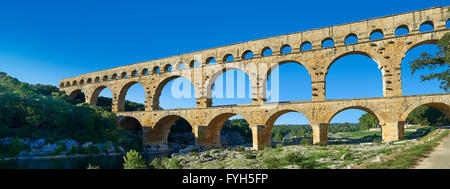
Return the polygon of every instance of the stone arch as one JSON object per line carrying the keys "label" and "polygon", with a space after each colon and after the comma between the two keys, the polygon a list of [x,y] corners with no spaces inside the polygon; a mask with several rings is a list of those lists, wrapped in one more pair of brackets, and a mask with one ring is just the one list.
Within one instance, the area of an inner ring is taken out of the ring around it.
{"label": "stone arch", "polygon": [[69,96],[69,98],[73,99],[80,93],[82,93],[82,90],[81,89],[78,89],[71,91],[68,96]]}
{"label": "stone arch", "polygon": [[91,84],[92,83],[92,79],[90,78],[87,79],[87,84]]}
{"label": "stone arch", "polygon": [[127,78],[127,72],[122,72],[120,78],[122,79]]}
{"label": "stone arch", "polygon": [[356,102],[350,102],[352,103],[344,104],[339,104],[333,107],[329,112],[330,113],[323,115],[325,116],[325,120],[324,121],[329,124],[334,117],[341,112],[350,109],[356,109],[364,111],[370,114],[375,117],[376,120],[378,121],[379,125],[384,125],[384,121],[379,114],[380,111],[377,108],[377,107],[371,104],[363,102],[362,103]]}
{"label": "stone arch", "polygon": [[199,62],[195,60],[192,60],[189,65],[189,67],[193,68],[196,67],[200,66]]}
{"label": "stone arch", "polygon": [[131,77],[135,77],[138,76],[136,69],[135,71],[134,69],[131,73]]}
{"label": "stone arch", "polygon": [[66,87],[64,85],[64,82],[61,82],[59,86],[60,86],[60,88]]}
{"label": "stone arch", "polygon": [[[153,126],[149,136],[148,135],[150,145],[156,145],[158,144],[167,145],[168,141],[168,137],[169,135],[170,129],[178,119],[182,118],[184,119],[193,127],[192,123],[190,120],[178,115],[165,115],[156,119],[157,121]],[[194,133],[194,137],[195,135],[194,131],[192,128],[192,132]]]}
{"label": "stone arch", "polygon": [[75,79],[72,83],[73,86],[76,86],[77,85],[77,81]]}
{"label": "stone arch", "polygon": [[[401,25],[397,27],[394,32],[395,36],[406,35],[410,33],[409,27],[406,25]],[[402,34],[398,32],[402,29],[406,29],[407,34],[406,32],[406,34]]]}
{"label": "stone arch", "polygon": [[426,40],[421,40],[411,45],[406,48],[405,48],[404,52],[401,53],[402,57],[402,60],[410,50],[421,45],[428,44],[438,44],[436,43],[440,40],[438,39],[424,39]]}
{"label": "stone arch", "polygon": [[[178,75],[173,75],[166,78],[165,78],[157,84],[157,86],[154,91],[152,107],[153,110],[157,110],[160,109],[160,101],[161,93],[165,86],[171,81],[178,78],[182,77],[190,81],[190,83],[194,86],[194,83],[189,79],[189,78]],[[199,94],[195,91],[197,89],[194,87],[194,91],[195,95]]]}
{"label": "stone arch", "polygon": [[[312,49],[312,44],[310,41],[305,41],[301,43],[300,48],[301,51],[307,51]],[[311,48],[306,48],[306,46],[310,46]]]}
{"label": "stone arch", "polygon": [[[261,51],[261,56],[268,56],[272,55],[272,49],[269,47],[264,47]],[[265,55],[266,51],[269,52],[270,50],[270,55]]]}
{"label": "stone arch", "polygon": [[[246,50],[246,52],[245,50],[243,54],[242,52],[242,59],[246,60],[244,59],[250,59],[254,57],[253,52],[250,50]],[[251,56],[252,57],[247,57],[247,56]]]}
{"label": "stone arch", "polygon": [[[328,37],[324,39],[321,41],[321,48],[328,48],[335,47],[336,44],[335,43],[333,39],[334,38]],[[328,41],[330,41],[330,43],[333,43],[328,46],[326,43]]]}
{"label": "stone arch", "polygon": [[[234,56],[231,54],[226,54],[223,58],[223,62],[230,62],[234,61]],[[228,60],[229,59],[231,60]]]}
{"label": "stone arch", "polygon": [[379,69],[383,68],[382,67],[381,63],[378,60],[378,58],[367,52],[361,51],[348,51],[350,52],[345,52],[339,55],[335,56],[332,60],[327,66],[325,76],[327,75],[330,68],[336,61],[346,56],[351,55],[362,55],[367,57],[371,59],[377,63]]}
{"label": "stone arch", "polygon": [[143,70],[142,68],[141,75],[148,75],[148,70],[149,69],[145,68]]}
{"label": "stone arch", "polygon": [[164,67],[164,72],[167,72],[172,70],[172,65],[170,64],[166,64]]}
{"label": "stone arch", "polygon": [[109,79],[107,75],[103,76],[103,82],[109,81],[107,80]]}
{"label": "stone arch", "polygon": [[287,63],[294,63],[298,64],[302,66],[308,71],[308,75],[310,76],[310,79],[312,79],[311,72],[309,68],[309,67],[306,66],[306,64],[303,64],[298,61],[294,60],[284,60],[277,63],[278,64],[273,64],[273,65],[269,67],[265,74],[265,77],[262,85],[264,89],[262,92],[263,99],[264,98],[266,98],[267,84],[269,77],[272,71],[279,67],[280,66]]}
{"label": "stone arch", "polygon": [[95,81],[94,79],[95,83],[99,83],[100,82],[100,78],[98,77],[99,76],[95,77]]}
{"label": "stone arch", "polygon": [[118,75],[119,74],[115,73],[111,76],[111,79],[115,80],[118,79]]}
{"label": "stone arch", "polygon": [[110,88],[109,89],[112,93],[114,99],[114,94],[111,88],[108,87],[104,85],[101,86],[97,87],[93,90],[93,92],[88,96],[90,96],[89,103],[90,105],[94,105],[94,107],[97,103],[98,98],[101,92],[102,91],[106,88]]}
{"label": "stone arch", "polygon": [[[131,81],[121,86],[120,89],[118,97],[118,108],[119,112],[124,111],[125,111],[125,98],[128,91],[130,87],[137,83],[141,84],[144,88],[144,89],[145,90],[145,84],[137,81]],[[145,99],[147,99],[147,91],[145,91],[144,92],[145,94]],[[146,105],[146,102],[145,103]]]}
{"label": "stone arch", "polygon": [[448,100],[443,99],[439,98],[438,99],[434,98],[425,98],[418,101],[414,102],[407,106],[407,107],[403,112],[403,113],[400,118],[400,121],[406,121],[407,116],[415,109],[421,106],[427,106],[432,107],[439,110],[445,115],[448,120],[450,120],[450,101]]}
{"label": "stone arch", "polygon": [[[345,37],[344,42],[346,45],[351,44],[353,44],[358,43],[359,39],[357,35],[355,33],[351,33],[349,34]],[[349,42],[346,40],[350,40],[351,37],[353,37],[357,40],[354,42]]]}
{"label": "stone arch", "polygon": [[137,131],[142,132],[142,125],[140,121],[136,118],[129,116],[119,116],[118,119],[118,129],[122,130]]}
{"label": "stone arch", "polygon": [[281,46],[280,50],[280,54],[287,54],[292,53],[292,49],[291,45],[287,44],[285,44]]}
{"label": "stone arch", "polygon": [[[214,84],[218,77],[225,73],[225,72],[234,70],[238,70],[242,71],[248,76],[250,81],[250,85],[253,83],[252,78],[251,78],[249,73],[244,69],[237,68],[233,67],[225,67],[227,68],[223,68],[215,72],[213,75],[209,76],[209,79],[205,82],[206,86],[206,93],[207,97],[212,99],[212,88],[214,85]],[[253,86],[248,87],[251,89],[252,87]]]}
{"label": "stone arch", "polygon": [[287,113],[294,112],[299,113],[306,117],[307,118],[309,123],[311,123],[311,119],[308,113],[301,110],[293,109],[285,109],[281,110],[278,110],[271,113],[267,119],[265,123],[266,129],[267,129],[271,130],[274,125],[274,124],[279,117]]}
{"label": "stone arch", "polygon": [[435,27],[432,21],[429,20],[424,22],[419,26],[419,31],[423,26],[428,25],[430,25],[432,28],[431,32],[432,31],[436,28]]}
{"label": "stone arch", "polygon": [[236,113],[226,112],[227,111],[222,111],[222,112],[214,114],[210,120],[208,122],[208,126],[206,132],[206,141],[205,145],[208,147],[220,147],[221,145],[220,137],[221,135],[221,131],[224,124],[228,119],[236,115],[240,116],[249,123],[249,127],[251,127],[251,123],[243,116],[245,115],[240,115]]}
{"label": "stone arch", "polygon": [[[214,64],[215,63],[215,58],[213,57],[208,57],[205,62],[206,66],[208,64]],[[214,59],[214,62],[211,61],[213,61]]]}
{"label": "stone arch", "polygon": [[[384,34],[382,30],[383,29],[376,29],[372,31],[369,36],[370,40],[376,40],[384,38]],[[380,33],[381,35],[381,37],[379,38],[375,38],[375,36],[374,36],[376,33]]]}
{"label": "stone arch", "polygon": [[160,68],[158,66],[154,66],[156,67],[153,67],[152,72],[153,74],[160,73]]}
{"label": "stone arch", "polygon": [[84,83],[84,79],[81,79],[79,82],[80,85],[83,85]]}
{"label": "stone arch", "polygon": [[69,81],[67,81],[66,84],[67,87],[70,87],[71,85]]}

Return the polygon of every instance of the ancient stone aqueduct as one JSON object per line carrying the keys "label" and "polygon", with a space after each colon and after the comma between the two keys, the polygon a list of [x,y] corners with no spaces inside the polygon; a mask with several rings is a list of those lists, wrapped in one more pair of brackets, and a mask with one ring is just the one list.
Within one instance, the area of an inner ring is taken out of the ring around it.
{"label": "ancient stone aqueduct", "polygon": [[[131,127],[140,123],[143,131],[143,141],[145,145],[166,145],[169,131],[174,122],[181,117],[191,124],[197,145],[210,147],[220,145],[220,131],[224,122],[233,115],[240,115],[250,124],[253,137],[253,148],[258,150],[271,144],[271,130],[276,119],[285,112],[299,112],[307,117],[313,130],[313,143],[327,142],[327,129],[333,116],[346,109],[361,109],[375,116],[382,128],[382,137],[384,141],[393,141],[401,139],[404,135],[404,125],[407,115],[416,107],[424,105],[438,108],[450,119],[450,93],[441,94],[402,96],[401,62],[408,50],[419,45],[434,43],[448,31],[446,24],[450,16],[449,7],[436,7],[427,9],[306,31],[245,42],[139,63],[114,68],[80,75],[62,80],[58,86],[72,98],[82,91],[88,104],[95,105],[101,89],[109,88],[113,95],[112,110],[119,118],[119,124],[123,127]],[[349,54],[361,54],[369,57],[375,61],[382,73],[383,89],[383,97],[339,100],[325,100],[325,78],[331,65],[338,59]],[[287,62],[295,62],[304,66],[308,71],[312,81],[312,101],[281,102],[274,104],[265,102],[266,80],[273,68]],[[211,91],[214,81],[223,71],[234,69],[242,70],[249,76],[252,92],[252,104],[224,106],[212,106]],[[196,95],[197,107],[171,110],[159,110],[159,97],[165,84],[178,77],[184,77],[190,80],[194,87]],[[139,82],[145,89],[146,96],[145,111],[125,112],[124,107],[125,96],[129,88]],[[322,48],[322,42],[328,38],[334,41],[334,47]],[[429,24],[434,27],[432,31],[420,32],[419,27],[423,24]],[[345,40],[349,35],[357,36],[358,42],[351,44],[345,44]],[[396,36],[395,32],[398,27],[407,29],[409,34]],[[380,32],[384,35],[381,39],[371,40],[370,35],[374,32]],[[303,52],[301,46],[308,43],[312,45],[312,49]],[[281,49],[288,45],[292,48],[291,53],[282,53]],[[234,61],[225,61],[228,55],[234,55]],[[272,54],[266,56],[263,52],[268,49],[272,50]],[[245,58],[248,52],[254,53],[252,58]],[[208,63],[213,57],[217,62],[213,64]],[[195,66],[195,61],[201,65]],[[181,64],[186,68],[180,69]]]}

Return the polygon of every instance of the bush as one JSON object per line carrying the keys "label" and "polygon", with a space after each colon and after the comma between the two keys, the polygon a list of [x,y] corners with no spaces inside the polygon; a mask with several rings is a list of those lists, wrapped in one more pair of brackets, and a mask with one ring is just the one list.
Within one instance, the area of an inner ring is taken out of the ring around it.
{"label": "bush", "polygon": [[148,168],[145,162],[142,157],[138,152],[134,150],[129,150],[131,151],[127,152],[126,156],[123,157],[124,161],[123,165],[124,167],[124,169],[146,169]]}
{"label": "bush", "polygon": [[373,143],[377,144],[381,144],[382,143],[382,139],[380,138],[375,138],[374,140],[373,138]]}
{"label": "bush", "polygon": [[256,159],[257,156],[254,154],[246,154],[245,157],[247,159]]}
{"label": "bush", "polygon": [[88,169],[99,169],[101,168],[97,165],[98,166],[94,166],[90,164],[89,164],[87,168]]}
{"label": "bush", "polygon": [[302,139],[300,142],[301,145],[312,145],[313,143],[312,139],[304,138],[306,139]]}
{"label": "bush", "polygon": [[263,161],[264,165],[269,169],[277,169],[281,167],[281,165],[279,159],[275,157],[266,157]]}

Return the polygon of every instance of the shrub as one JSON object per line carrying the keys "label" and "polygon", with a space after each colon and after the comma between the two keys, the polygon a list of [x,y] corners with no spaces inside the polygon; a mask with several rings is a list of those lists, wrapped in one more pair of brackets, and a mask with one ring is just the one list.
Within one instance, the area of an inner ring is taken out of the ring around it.
{"label": "shrub", "polygon": [[306,138],[307,139],[302,139],[300,142],[301,145],[312,145],[313,143],[314,142],[310,139]]}
{"label": "shrub", "polygon": [[124,169],[144,169],[148,168],[145,162],[142,157],[138,152],[134,150],[129,150],[131,151],[127,152],[126,156],[123,157],[124,161],[123,165],[124,167]]}
{"label": "shrub", "polygon": [[94,166],[90,164],[89,164],[87,168],[88,169],[100,169],[100,167],[98,165]]}
{"label": "shrub", "polygon": [[380,138],[375,138],[374,140],[373,138],[373,143],[380,144],[382,143],[382,139]]}
{"label": "shrub", "polygon": [[254,154],[246,154],[245,157],[247,159],[256,159],[257,156]]}
{"label": "shrub", "polygon": [[269,169],[277,169],[281,167],[281,165],[279,159],[275,157],[266,157],[263,161],[264,165]]}

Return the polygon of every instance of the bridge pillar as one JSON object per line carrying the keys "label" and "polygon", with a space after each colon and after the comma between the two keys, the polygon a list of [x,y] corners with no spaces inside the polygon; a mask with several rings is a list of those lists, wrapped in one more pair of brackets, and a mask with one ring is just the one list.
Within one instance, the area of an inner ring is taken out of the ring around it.
{"label": "bridge pillar", "polygon": [[405,121],[398,121],[394,122],[388,122],[384,125],[382,127],[382,138],[384,142],[398,141],[399,140],[403,138],[404,138],[404,127]]}
{"label": "bridge pillar", "polygon": [[146,126],[142,126],[142,134],[143,146],[146,147],[150,147],[151,143],[150,142],[150,136],[152,129],[152,127]]}
{"label": "bridge pillar", "polygon": [[321,81],[312,81],[312,101],[325,101],[326,99],[325,84],[326,84],[325,80]]}
{"label": "bridge pillar", "polygon": [[208,127],[206,126],[195,126],[194,125],[193,130],[195,137],[195,144],[199,146],[206,147],[208,146],[207,137],[207,131]]}
{"label": "bridge pillar", "polygon": [[197,108],[201,108],[210,107],[212,106],[212,99],[207,97],[202,97],[200,98],[196,98],[196,100]]}
{"label": "bridge pillar", "polygon": [[[401,65],[401,60],[398,61],[400,62],[393,63],[389,65],[384,65],[382,69],[383,90],[383,96],[385,97],[398,96],[402,96],[402,89],[401,74],[401,70],[400,63]],[[389,56],[384,57],[388,59]],[[392,65],[394,66],[389,66]]]}
{"label": "bridge pillar", "polygon": [[[269,146],[271,144],[268,144],[270,141],[270,135],[268,138],[268,132],[264,125],[252,125],[254,126],[250,126],[252,131],[253,147],[253,149],[258,151],[263,150],[265,146]],[[269,138],[269,142],[268,141]]]}
{"label": "bridge pillar", "polygon": [[315,124],[311,124],[313,133],[313,144],[316,144],[323,143],[327,144],[327,131],[329,124],[330,123],[319,123]]}
{"label": "bridge pillar", "polygon": [[112,103],[112,112],[123,112],[124,110],[124,104],[119,102],[119,100],[113,98]]}

